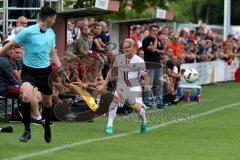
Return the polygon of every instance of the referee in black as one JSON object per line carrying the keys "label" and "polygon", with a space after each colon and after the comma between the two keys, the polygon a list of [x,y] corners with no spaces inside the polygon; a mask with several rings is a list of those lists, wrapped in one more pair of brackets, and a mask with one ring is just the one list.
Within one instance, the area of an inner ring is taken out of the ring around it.
{"label": "referee in black", "polygon": [[55,42],[55,34],[51,28],[55,22],[56,18],[56,11],[49,7],[42,7],[39,14],[39,20],[36,24],[24,29],[14,37],[14,39],[4,46],[0,51],[0,55],[4,55],[10,49],[15,45],[22,44],[24,48],[23,65],[21,76],[22,80],[21,92],[23,112],[24,133],[20,138],[20,142],[26,142],[31,139],[31,131],[30,127],[31,117],[31,108],[30,101],[34,94],[34,88],[37,87],[42,94],[43,102],[43,112],[42,110],[44,133],[44,138],[47,143],[51,143],[51,130],[50,126],[52,105],[52,88],[48,81],[49,75],[51,74],[50,59],[59,67],[61,64],[55,50],[56,43]]}

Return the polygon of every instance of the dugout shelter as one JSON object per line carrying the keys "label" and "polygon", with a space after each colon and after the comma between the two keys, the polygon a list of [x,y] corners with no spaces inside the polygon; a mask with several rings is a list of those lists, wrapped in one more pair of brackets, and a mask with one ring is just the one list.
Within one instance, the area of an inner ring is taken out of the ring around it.
{"label": "dugout shelter", "polygon": [[[109,0],[105,2],[108,4],[104,5],[102,3],[104,1],[98,0],[95,1],[95,6],[90,8],[82,8],[73,10],[65,11],[58,12],[56,21],[53,27],[54,30],[56,35],[56,47],[57,47],[60,58],[66,49],[67,31],[67,23],[68,19],[78,18],[91,17],[96,16],[100,16],[104,14],[108,14],[112,12],[116,12],[119,11],[119,5],[120,5],[119,1],[115,0]],[[100,3],[101,2],[101,4],[97,4]]]}

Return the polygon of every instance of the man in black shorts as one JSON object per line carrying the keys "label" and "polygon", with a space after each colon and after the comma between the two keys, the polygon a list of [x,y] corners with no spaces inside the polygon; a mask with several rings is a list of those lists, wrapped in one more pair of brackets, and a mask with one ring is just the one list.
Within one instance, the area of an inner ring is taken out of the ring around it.
{"label": "man in black shorts", "polygon": [[42,94],[43,104],[43,108],[42,115],[44,119],[43,126],[45,131],[44,138],[47,143],[51,143],[51,132],[50,125],[51,115],[52,97],[52,93],[51,84],[49,84],[48,79],[49,75],[51,74],[50,59],[59,67],[61,64],[55,50],[55,34],[51,28],[55,22],[56,16],[56,11],[49,7],[42,7],[39,14],[39,22],[29,27],[22,30],[19,34],[14,37],[14,39],[4,46],[0,51],[0,55],[6,54],[7,50],[11,49],[15,45],[19,44],[23,44],[24,50],[22,74],[21,76],[23,82],[21,88],[22,99],[23,113],[23,121],[25,130],[23,134],[20,138],[20,142],[27,142],[31,138],[31,134],[30,125],[31,120],[30,116],[31,112],[31,108],[30,103],[31,99],[34,95],[34,88],[37,87]]}

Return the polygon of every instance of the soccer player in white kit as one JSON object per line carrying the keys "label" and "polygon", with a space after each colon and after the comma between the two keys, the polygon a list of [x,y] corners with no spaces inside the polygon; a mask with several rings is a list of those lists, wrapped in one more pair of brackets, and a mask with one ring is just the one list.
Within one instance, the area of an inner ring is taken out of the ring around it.
{"label": "soccer player in white kit", "polygon": [[[117,108],[120,101],[124,101],[128,102],[135,111],[139,114],[141,122],[140,133],[147,133],[147,122],[144,108],[142,108],[143,103],[142,100],[142,86],[144,89],[148,89],[148,85],[150,80],[146,70],[145,64],[144,60],[135,54],[134,44],[133,40],[128,38],[124,40],[122,49],[123,49],[124,54],[117,55],[115,60],[113,66],[109,72],[103,84],[96,88],[100,91],[105,89],[113,74],[117,72],[117,86],[116,90],[114,94],[114,98],[110,105],[109,110],[108,123],[106,128],[106,132],[112,134],[113,132],[113,122],[116,116]],[[141,78],[143,79],[143,83],[141,83]]]}

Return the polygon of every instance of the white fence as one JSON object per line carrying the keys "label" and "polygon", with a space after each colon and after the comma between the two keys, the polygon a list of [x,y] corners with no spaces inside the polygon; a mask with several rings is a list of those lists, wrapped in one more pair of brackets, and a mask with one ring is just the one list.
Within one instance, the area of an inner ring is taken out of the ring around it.
{"label": "white fence", "polygon": [[235,72],[238,67],[239,67],[239,63],[238,60],[230,65],[228,65],[225,61],[221,60],[215,60],[217,61],[207,62],[195,63],[183,64],[181,65],[181,69],[194,68],[199,72],[199,78],[197,82],[200,85],[204,84],[208,84],[218,82],[230,81],[235,80]]}

